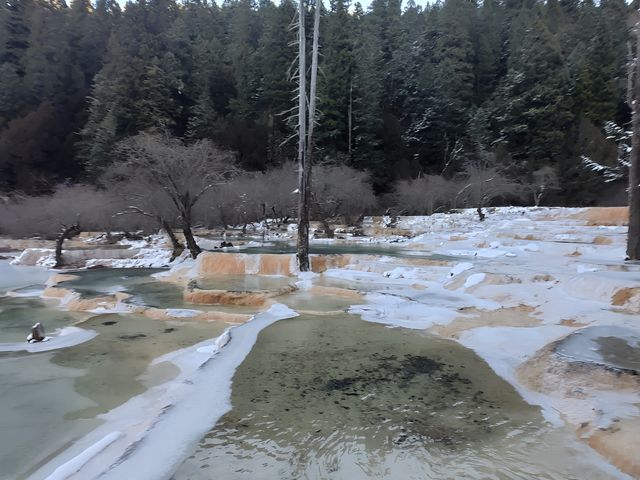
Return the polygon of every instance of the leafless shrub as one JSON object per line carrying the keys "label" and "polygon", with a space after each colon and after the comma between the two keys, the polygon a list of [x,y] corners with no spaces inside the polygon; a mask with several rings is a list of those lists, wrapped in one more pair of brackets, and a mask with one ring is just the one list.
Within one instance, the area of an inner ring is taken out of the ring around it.
{"label": "leafless shrub", "polygon": [[53,238],[59,233],[61,224],[70,225],[77,222],[81,225],[84,231],[98,231],[122,229],[129,230],[135,230],[148,226],[148,222],[133,219],[123,222],[113,216],[123,207],[120,199],[109,192],[85,185],[66,186],[62,185],[55,189],[54,194],[41,196],[14,196],[6,200],[0,211],[0,233],[17,237],[40,236],[46,238]]}
{"label": "leafless shrub", "polygon": [[244,172],[233,179],[227,184],[207,194],[201,206],[199,215],[205,218],[205,224],[210,227],[219,226],[241,225],[245,227],[252,223],[264,220],[265,216],[276,221],[274,226],[278,227],[285,223],[290,218],[294,217],[297,206],[297,197],[295,192],[298,180],[297,166],[292,163],[287,163],[264,173],[256,172]]}
{"label": "leafless shrub", "polygon": [[376,205],[377,201],[370,184],[369,174],[343,165],[338,166],[332,165],[319,165],[314,168],[312,179],[312,187],[311,218],[323,222],[327,234],[332,235],[328,230],[328,221],[341,216],[347,224],[353,224],[363,217],[365,213]]}
{"label": "leafless shrub", "polygon": [[550,166],[545,166],[533,172],[529,178],[524,182],[522,184],[523,189],[527,191],[532,197],[533,204],[538,207],[549,192],[560,189],[560,185],[557,174],[554,168]]}
{"label": "leafless shrub", "polygon": [[456,195],[453,206],[471,206],[476,207],[480,221],[484,220],[485,216],[482,209],[490,203],[500,198],[521,197],[522,193],[521,186],[502,171],[495,163],[495,156],[491,153],[481,150],[474,159],[467,161],[464,168],[459,177],[462,187]]}
{"label": "leafless shrub", "polygon": [[460,188],[458,183],[454,181],[445,179],[441,176],[431,175],[426,175],[410,180],[404,180],[400,181],[395,185],[394,192],[390,195],[389,200],[392,207],[409,215],[430,215],[434,213],[448,209],[451,206],[453,199]]}
{"label": "leafless shrub", "polygon": [[[240,225],[246,227],[252,223],[261,221],[267,218],[271,219],[271,227],[280,227],[296,215],[297,207],[298,165],[292,163],[287,163],[263,173],[244,173],[236,177],[226,185],[209,193],[202,204],[208,210],[198,214],[206,216],[205,224],[211,227],[217,225]],[[345,166],[319,165],[314,168],[312,180],[312,196],[311,215],[312,219],[322,221],[344,216],[347,223],[353,223],[376,204],[376,199],[370,186],[368,174]]]}

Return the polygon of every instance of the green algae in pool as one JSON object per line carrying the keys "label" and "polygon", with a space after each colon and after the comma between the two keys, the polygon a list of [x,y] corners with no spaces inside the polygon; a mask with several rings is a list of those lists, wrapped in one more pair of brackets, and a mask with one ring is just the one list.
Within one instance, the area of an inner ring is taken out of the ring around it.
{"label": "green algae in pool", "polygon": [[182,464],[174,475],[174,480],[222,478],[226,479],[326,479],[386,478],[409,479],[490,478],[494,479],[533,478],[582,479],[611,478],[565,430],[545,426],[537,409],[525,403],[516,392],[471,351],[453,342],[398,328],[393,329],[360,321],[357,317],[344,314],[329,316],[306,315],[276,323],[262,331],[254,348],[234,376],[232,390],[232,408],[202,440],[191,457]]}
{"label": "green algae in pool", "polygon": [[[86,374],[77,378],[74,385],[76,392],[95,402],[95,406],[76,412],[71,416],[79,418],[91,417],[115,407],[134,395],[144,392],[149,385],[158,382],[153,380],[165,380],[173,372],[162,371],[162,366],[148,369],[150,361],[166,353],[190,346],[196,343],[219,336],[229,326],[221,322],[194,322],[178,320],[170,321],[157,320],[135,314],[111,314],[95,316],[83,323],[81,327],[98,331],[99,335],[90,341],[77,345],[72,348],[59,350],[53,358],[55,364],[69,368],[86,368]],[[145,381],[143,374],[151,375],[151,381]]]}

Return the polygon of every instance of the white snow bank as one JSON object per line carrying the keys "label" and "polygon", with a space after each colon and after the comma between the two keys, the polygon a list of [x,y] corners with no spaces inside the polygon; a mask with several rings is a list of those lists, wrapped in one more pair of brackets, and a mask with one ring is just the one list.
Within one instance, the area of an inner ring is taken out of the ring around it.
{"label": "white snow bank", "polygon": [[479,284],[484,281],[486,277],[485,273],[475,273],[466,278],[464,286],[465,289],[470,288]]}
{"label": "white snow bank", "polygon": [[189,318],[194,317],[200,314],[201,312],[197,310],[189,309],[165,309],[168,316],[176,318]]}
{"label": "white snow bank", "polygon": [[472,263],[465,262],[464,262],[456,264],[449,273],[449,277],[453,277],[456,276],[461,273],[474,267]]}
{"label": "white snow bank", "polygon": [[52,474],[48,476],[46,480],[64,480],[79,471],[90,459],[94,457],[112,443],[122,437],[122,432],[112,432],[104,437],[93,445],[89,447],[73,459],[57,468]]}
{"label": "white snow bank", "polygon": [[27,248],[16,258],[10,263],[13,265],[38,266],[45,267],[53,267],[55,264],[55,254],[53,249],[43,248]]}

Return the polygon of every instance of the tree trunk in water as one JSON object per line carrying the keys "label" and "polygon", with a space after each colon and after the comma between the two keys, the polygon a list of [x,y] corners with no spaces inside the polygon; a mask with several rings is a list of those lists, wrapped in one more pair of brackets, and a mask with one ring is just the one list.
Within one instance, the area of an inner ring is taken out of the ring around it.
{"label": "tree trunk in water", "polygon": [[327,238],[334,238],[334,233],[330,226],[328,220],[323,218],[322,223],[324,231],[324,232]]}
{"label": "tree trunk in water", "polygon": [[185,247],[180,242],[176,236],[170,224],[164,219],[160,219],[160,222],[163,228],[169,237],[172,245],[172,255],[170,261],[171,262],[181,255]]}
{"label": "tree trunk in water", "polygon": [[640,25],[636,24],[634,31],[636,43],[635,59],[633,63],[630,67],[630,74],[632,76],[629,86],[632,91],[628,93],[629,105],[632,110],[632,148],[630,161],[629,180],[629,222],[627,242],[627,258],[630,260],[640,260],[640,107],[638,103],[640,99],[638,92],[640,85],[639,79],[640,67],[638,60],[640,53]]}
{"label": "tree trunk in water", "polygon": [[298,153],[299,172],[298,203],[298,220],[297,253],[298,263],[300,271],[309,271],[309,202],[310,196],[307,189],[307,185],[306,142],[306,56],[305,11],[304,0],[300,0],[299,5],[298,33],[299,51],[299,65],[298,69],[299,79],[298,118],[298,132],[299,136]]}
{"label": "tree trunk in water", "polygon": [[183,215],[182,225],[182,229],[187,247],[193,259],[195,259],[202,251],[195,240],[191,227],[190,216]]}
{"label": "tree trunk in water", "polygon": [[63,230],[58,236],[56,240],[55,259],[56,262],[54,268],[58,268],[63,266],[64,264],[62,256],[62,250],[63,244],[66,239],[70,239],[77,236],[81,233],[81,229],[78,224],[74,224],[69,227],[63,226]]}

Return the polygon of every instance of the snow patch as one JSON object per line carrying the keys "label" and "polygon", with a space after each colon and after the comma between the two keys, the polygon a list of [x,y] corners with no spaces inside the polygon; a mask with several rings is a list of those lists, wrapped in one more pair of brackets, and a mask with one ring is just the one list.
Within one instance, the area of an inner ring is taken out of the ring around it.
{"label": "snow patch", "polygon": [[486,274],[484,273],[477,273],[469,276],[465,281],[464,288],[469,288],[479,284],[485,280]]}
{"label": "snow patch", "polygon": [[69,326],[56,331],[53,336],[46,337],[46,341],[34,343],[0,343],[0,352],[11,352],[26,351],[30,353],[36,353],[65,348],[80,344],[92,339],[98,335],[96,331],[83,329],[77,327]]}
{"label": "snow patch", "polygon": [[45,480],[64,480],[79,471],[85,464],[111,444],[123,436],[121,432],[111,432],[105,436],[99,441],[94,444],[69,461],[59,467],[50,475]]}

